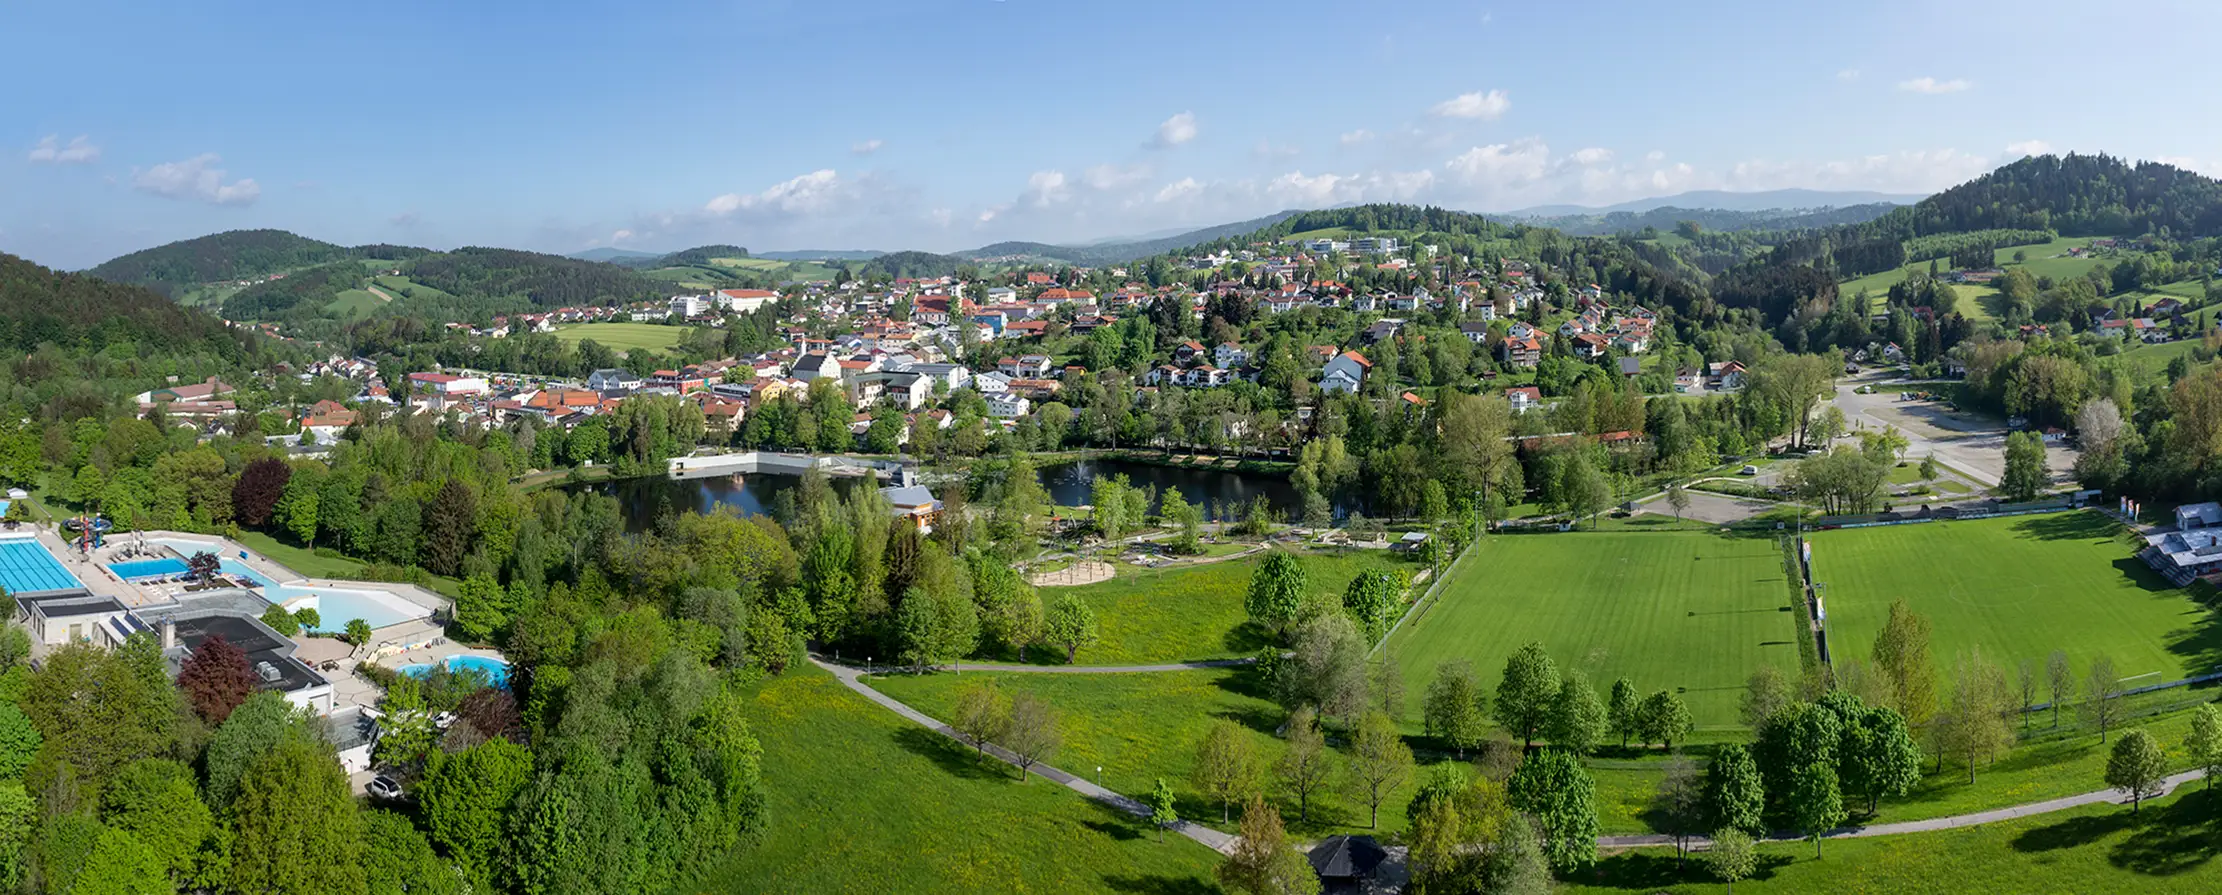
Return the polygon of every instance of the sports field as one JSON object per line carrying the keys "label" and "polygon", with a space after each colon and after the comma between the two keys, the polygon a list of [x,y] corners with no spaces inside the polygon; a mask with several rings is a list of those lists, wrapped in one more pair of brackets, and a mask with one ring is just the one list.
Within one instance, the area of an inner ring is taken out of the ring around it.
{"label": "sports field", "polygon": [[554,334],[569,345],[590,338],[605,347],[620,351],[642,348],[660,352],[670,350],[682,342],[690,331],[687,327],[671,326],[649,323],[590,323],[559,327]]}
{"label": "sports field", "polygon": [[2053,649],[2065,650],[2079,677],[2094,657],[2108,654],[2130,686],[2162,682],[2213,668],[2222,658],[2222,630],[2208,610],[2149,570],[2134,554],[2137,546],[2112,519],[2094,512],[2070,513],[1821,532],[1811,536],[1814,575],[1823,592],[1831,650],[1836,656],[1866,658],[1893,600],[1902,598],[1932,622],[1932,656],[1938,669],[1948,669],[1961,651],[1979,647],[1984,659],[2011,669],[2026,659],[2041,665]]}
{"label": "sports field", "polygon": [[1774,664],[1792,676],[1799,672],[1795,617],[1777,543],[1770,538],[1731,538],[1704,532],[1575,533],[1491,536],[1466,557],[1433,606],[1390,640],[1412,693],[1422,693],[1438,662],[1456,658],[1472,660],[1487,687],[1494,688],[1507,656],[1528,641],[1542,641],[1562,671],[1579,668],[1601,694],[1624,675],[1642,692],[1679,689],[1699,727],[1738,726],[1737,700],[1749,675],[1763,664]]}

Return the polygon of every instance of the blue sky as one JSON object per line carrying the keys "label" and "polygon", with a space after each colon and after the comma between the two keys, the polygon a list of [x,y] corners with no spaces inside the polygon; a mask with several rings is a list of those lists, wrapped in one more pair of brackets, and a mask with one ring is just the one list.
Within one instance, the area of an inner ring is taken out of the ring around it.
{"label": "blue sky", "polygon": [[2222,173],[2222,131],[2212,121],[2222,3],[2144,0],[1822,4],[1757,2],[1394,3],[981,0],[599,3],[394,0],[373,6],[216,0],[187,4],[78,0],[12,5],[0,78],[12,85],[0,126],[0,249],[68,269],[174,239],[234,228],[277,227],[336,242],[507,246],[566,253],[606,244],[655,251],[723,241],[758,249],[851,248],[952,250],[1004,239],[1079,241],[1217,224],[1296,207],[1393,200],[1497,211],[1548,203],[1603,204],[1694,189],[1812,188],[1923,192],[1947,187],[2031,151],[2102,151]]}

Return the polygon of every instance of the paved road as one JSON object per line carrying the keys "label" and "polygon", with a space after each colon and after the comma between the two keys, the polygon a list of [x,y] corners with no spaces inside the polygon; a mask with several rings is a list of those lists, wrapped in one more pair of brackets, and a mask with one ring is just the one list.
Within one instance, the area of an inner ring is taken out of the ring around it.
{"label": "paved road", "polygon": [[[947,725],[862,683],[858,669],[829,663],[812,656],[813,663],[835,675],[845,686],[905,718],[951,738],[968,748],[973,748]],[[1037,763],[1031,767],[1031,772],[1071,789],[1087,797],[1144,819],[1151,817],[1151,810],[1139,802],[1046,764]],[[1230,850],[1238,837],[1187,821],[1181,821],[1170,827],[1173,831],[1223,854]],[[990,743],[986,748],[987,754],[1016,767],[1018,763],[1013,755]]]}
{"label": "paved road", "polygon": [[[1825,838],[1857,838],[1950,830],[2056,812],[2094,804],[2126,804],[2127,800],[2119,791],[2108,789],[2038,802],[1973,813],[1921,820],[1838,828],[1825,834]],[[1600,847],[1615,848],[1674,845],[1674,837],[1659,835],[1598,837]],[[2161,796],[2172,792],[2179,786],[2203,778],[2204,771],[2194,770],[2173,775],[2163,780]],[[1695,848],[1710,844],[1706,837],[1693,837],[1687,841]],[[1777,841],[1792,841],[1802,837],[1778,836]]]}
{"label": "paved road", "polygon": [[945,670],[959,671],[1065,674],[1102,674],[1186,671],[1233,667],[1254,664],[1254,657],[1193,662],[1140,665],[1075,666],[1045,666],[963,663],[939,667]]}

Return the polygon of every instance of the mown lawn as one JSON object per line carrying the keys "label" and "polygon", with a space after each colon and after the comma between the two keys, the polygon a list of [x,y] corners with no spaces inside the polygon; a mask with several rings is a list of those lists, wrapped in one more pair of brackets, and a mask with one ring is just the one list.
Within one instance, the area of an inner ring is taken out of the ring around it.
{"label": "mown lawn", "polygon": [[[1105,674],[948,673],[918,676],[892,675],[872,680],[873,687],[936,718],[949,719],[963,690],[990,680],[1006,694],[1025,692],[1039,696],[1062,713],[1063,746],[1049,762],[1067,771],[1094,779],[1100,766],[1102,786],[1137,797],[1147,796],[1160,776],[1175,788],[1182,817],[1230,830],[1239,823],[1240,805],[1234,806],[1233,825],[1221,823],[1221,806],[1189,781],[1197,748],[1217,720],[1232,721],[1242,729],[1268,763],[1279,758],[1286,745],[1276,734],[1287,713],[1260,691],[1255,671],[1244,668],[1201,671]],[[1267,790],[1295,834],[1314,837],[1339,832],[1368,832],[1367,804],[1335,787],[1312,800],[1309,822],[1300,820],[1297,802],[1274,784]],[[1381,806],[1381,833],[1406,828],[1405,806],[1423,769]],[[1407,713],[1417,717],[1419,694],[1408,694]],[[1428,745],[1414,738],[1415,749]]]}
{"label": "mown lawn", "polygon": [[668,351],[681,343],[690,331],[687,327],[671,326],[650,323],[611,322],[580,324],[558,328],[554,334],[566,343],[573,345],[590,338],[605,347],[620,351],[640,348],[656,351]]}
{"label": "mown lawn", "polygon": [[1706,533],[1653,530],[1494,535],[1475,547],[1433,604],[1390,639],[1411,693],[1423,690],[1439,662],[1457,658],[1470,660],[1493,689],[1508,655],[1530,641],[1541,641],[1562,671],[1580,670],[1601,694],[1619,677],[1627,676],[1640,691],[1679,690],[1699,727],[1738,727],[1737,699],[1748,676],[1763,664],[1773,664],[1795,677],[1799,668],[1796,622],[1777,544],[1771,537],[1732,537]]}
{"label": "mown lawn", "polygon": [[[2207,893],[2222,888],[2222,869],[2213,860],[2222,848],[2222,796],[2195,785],[2132,814],[2127,807],[2094,806],[1965,829],[1825,842],[1819,859],[1811,842],[1774,843],[1761,846],[1761,869],[1753,879],[1735,884],[1737,893],[1954,893],[1958,892]],[[1643,849],[1607,856],[1595,868],[1569,876],[1563,893],[1719,893],[1723,885],[1693,861],[1680,865],[1670,849]]]}
{"label": "mown lawn", "polygon": [[1969,650],[1979,650],[1984,660],[2011,669],[2026,660],[2042,665],[2052,650],[2063,650],[2079,676],[2097,656],[2109,656],[2129,686],[2159,683],[2211,670],[2222,663],[2222,628],[2212,612],[2149,570],[2134,554],[2138,546],[2115,521],[2094,511],[1822,532],[1810,536],[1815,580],[1822,585],[1831,650],[1841,657],[1866,657],[1893,601],[1902,599],[1932,623],[1932,657],[1941,671]]}
{"label": "mown lawn", "polygon": [[915,892],[955,893],[1218,892],[1211,874],[1219,856],[1185,838],[1169,837],[1162,843],[1136,819],[1036,777],[1020,784],[1008,766],[979,763],[965,748],[871,703],[815,668],[805,667],[754,686],[748,719],[762,744],[768,823],[762,842],[737,854],[696,889],[705,892],[862,893]]}
{"label": "mown lawn", "polygon": [[[1243,603],[1252,571],[1265,554],[1237,560],[1152,570],[1122,565],[1113,580],[1087,585],[1039,589],[1045,607],[1068,595],[1079,595],[1096,613],[1100,638],[1098,644],[1078,651],[1076,664],[1141,664],[1204,660],[1251,655],[1267,643],[1266,633],[1249,624]],[[1420,567],[1383,551],[1300,552],[1312,593],[1339,596],[1360,572],[1378,569],[1398,569],[1416,573]],[[1037,648],[1028,652],[1027,661],[1037,664],[1064,664],[1062,651]],[[1015,660],[1016,654],[991,658]]]}

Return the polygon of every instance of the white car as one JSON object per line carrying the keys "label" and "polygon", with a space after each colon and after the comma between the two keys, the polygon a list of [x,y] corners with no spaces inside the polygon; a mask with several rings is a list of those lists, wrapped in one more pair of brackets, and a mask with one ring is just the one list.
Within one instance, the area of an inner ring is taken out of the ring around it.
{"label": "white car", "polygon": [[372,778],[365,786],[366,792],[374,799],[381,801],[400,801],[403,797],[403,792],[398,782],[385,775],[379,775]]}

